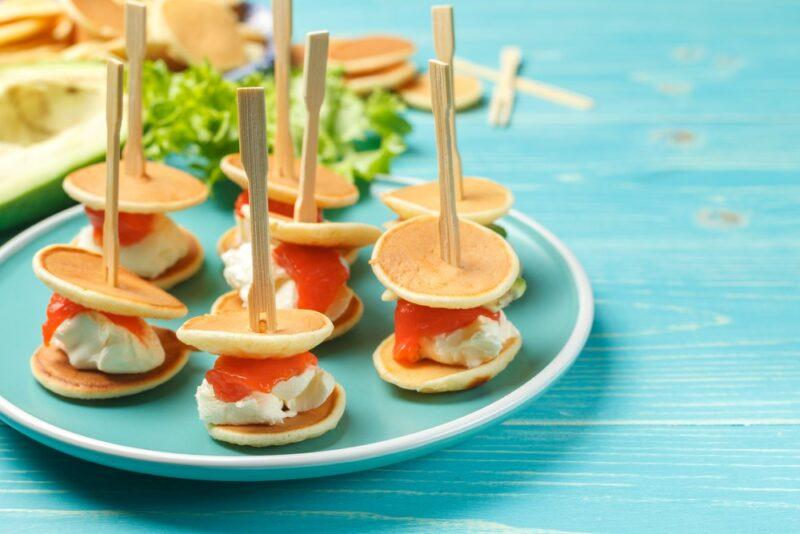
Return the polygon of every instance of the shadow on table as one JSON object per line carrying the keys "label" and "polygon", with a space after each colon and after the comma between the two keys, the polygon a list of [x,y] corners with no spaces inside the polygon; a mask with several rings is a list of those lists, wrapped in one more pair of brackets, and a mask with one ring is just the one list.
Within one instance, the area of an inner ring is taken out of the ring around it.
{"label": "shadow on table", "polygon": [[[359,524],[352,521],[378,521],[375,526],[395,527],[414,526],[412,518],[475,518],[496,516],[506,499],[522,493],[529,499],[560,490],[551,480],[552,472],[565,471],[564,460],[583,446],[583,427],[575,421],[591,421],[602,408],[604,385],[613,365],[613,351],[592,351],[592,358],[579,358],[567,375],[540,398],[502,425],[493,427],[444,451],[380,469],[320,479],[255,483],[226,483],[169,479],[131,473],[88,463],[53,451],[10,431],[10,445],[21,464],[38,478],[37,487],[52,487],[63,506],[121,517],[135,517],[136,525],[160,529],[173,525],[190,526],[197,530],[260,524],[276,526],[287,521],[316,516],[350,529]],[[575,385],[587,370],[591,371],[593,387],[576,400]],[[596,350],[610,342],[605,338],[593,337],[588,345]],[[599,318],[592,329],[595,334],[603,331],[603,322]]]}

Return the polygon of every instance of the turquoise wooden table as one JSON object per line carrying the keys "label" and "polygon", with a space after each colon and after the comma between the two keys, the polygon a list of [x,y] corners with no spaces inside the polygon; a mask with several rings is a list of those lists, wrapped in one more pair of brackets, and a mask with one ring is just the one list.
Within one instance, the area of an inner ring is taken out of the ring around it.
{"label": "turquoise wooden table", "polygon": [[[459,141],[466,171],[501,179],[513,189],[520,210],[535,217],[561,237],[583,261],[597,293],[596,323],[587,347],[568,374],[546,394],[507,422],[443,452],[388,468],[328,479],[258,484],[209,484],[147,477],[95,466],[51,451],[0,425],[0,523],[2,531],[108,530],[131,531],[293,529],[341,530],[488,531],[523,529],[613,532],[670,531],[800,531],[800,221],[796,215],[800,200],[800,40],[800,4],[788,1],[753,2],[735,1],[506,0],[491,2],[455,2],[459,55],[492,65],[502,44],[520,44],[525,56],[524,74],[587,93],[599,102],[595,111],[581,114],[521,95],[509,130],[488,129],[485,106],[459,116]],[[295,1],[296,34],[323,27],[337,33],[385,30],[409,35],[420,44],[420,64],[432,53],[427,2],[359,2]],[[410,151],[396,162],[397,175],[434,176],[432,116],[414,111]]]}

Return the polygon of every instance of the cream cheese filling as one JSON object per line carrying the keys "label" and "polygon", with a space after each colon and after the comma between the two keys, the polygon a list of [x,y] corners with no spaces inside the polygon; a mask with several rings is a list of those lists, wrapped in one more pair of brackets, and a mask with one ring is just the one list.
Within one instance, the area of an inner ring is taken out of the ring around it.
{"label": "cream cheese filling", "polygon": [[49,344],[65,352],[71,365],[77,369],[96,370],[111,374],[141,373],[149,371],[161,365],[165,359],[165,352],[157,335],[151,326],[145,322],[143,329],[143,334],[141,338],[125,328],[114,323],[103,314],[95,311],[84,311],[62,322],[56,329]]}
{"label": "cream cheese filling", "polygon": [[[223,275],[226,281],[232,289],[237,290],[239,296],[246,308],[252,281],[252,244],[248,242],[223,253],[221,258],[224,264]],[[275,288],[276,306],[280,309],[293,309],[297,307],[298,295],[297,286],[286,270],[271,260],[272,271],[275,282]],[[344,284],[325,313],[332,321],[339,319],[347,310],[354,295],[353,290]],[[344,259],[340,257],[341,261],[349,270],[349,266]]]}
{"label": "cream cheese filling", "polygon": [[330,374],[317,366],[312,366],[299,375],[277,383],[269,393],[253,392],[236,402],[226,402],[217,398],[210,383],[204,380],[197,390],[196,397],[200,419],[207,424],[224,425],[263,424],[274,425],[282,423],[285,419],[318,407],[326,401],[335,387],[335,380]]}
{"label": "cream cheese filling", "polygon": [[420,338],[420,356],[447,365],[454,365],[473,368],[492,360],[498,356],[509,339],[520,336],[518,331],[506,317],[504,313],[500,312],[500,319],[496,321],[485,316],[481,316],[466,327],[448,333],[435,336]]}
{"label": "cream cheese filling", "polygon": [[[162,214],[156,214],[151,232],[141,240],[131,245],[119,247],[120,255],[120,265],[142,277],[151,279],[157,277],[184,257],[189,251],[189,242],[178,226],[168,217]],[[81,229],[77,237],[77,246],[91,251],[102,252],[102,246],[95,243],[92,225],[89,225]]]}

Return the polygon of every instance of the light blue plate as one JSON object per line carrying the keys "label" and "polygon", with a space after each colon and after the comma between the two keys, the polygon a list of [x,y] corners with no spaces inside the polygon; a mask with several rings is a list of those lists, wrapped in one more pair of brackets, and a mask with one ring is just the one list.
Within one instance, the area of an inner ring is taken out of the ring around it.
{"label": "light blue plate", "polygon": [[[194,392],[214,358],[206,353],[194,355],[185,369],[170,382],[154,390],[128,398],[88,403],[61,398],[40,387],[29,371],[29,357],[41,341],[40,327],[50,292],[31,271],[32,254],[44,245],[69,241],[85,222],[80,206],[59,213],[24,232],[0,249],[0,321],[4,349],[0,364],[0,411],[7,423],[37,441],[83,459],[123,469],[165,476],[217,480],[268,480],[324,476],[382,466],[439,449],[509,415],[540,393],[570,366],[585,343],[593,318],[592,292],[583,270],[568,249],[542,226],[516,212],[502,220],[510,241],[519,255],[529,292],[506,311],[523,335],[523,348],[510,366],[490,382],[474,390],[440,395],[423,395],[401,390],[379,379],[370,361],[374,348],[392,329],[394,304],[380,302],[381,287],[368,268],[366,250],[352,270],[352,286],[365,302],[364,320],[348,335],[315,349],[321,363],[347,391],[348,407],[337,429],[315,440],[278,448],[252,449],[224,445],[211,439],[197,417]],[[227,290],[215,250],[216,239],[232,225],[231,195],[219,195],[201,206],[174,215],[177,220],[197,234],[206,250],[205,268],[196,276],[173,292],[190,307],[190,316],[206,313],[215,297]],[[394,217],[376,198],[379,193],[397,185],[387,179],[375,184],[358,205],[333,214],[331,218],[359,220],[379,225]],[[163,323],[176,329],[180,320]]]}

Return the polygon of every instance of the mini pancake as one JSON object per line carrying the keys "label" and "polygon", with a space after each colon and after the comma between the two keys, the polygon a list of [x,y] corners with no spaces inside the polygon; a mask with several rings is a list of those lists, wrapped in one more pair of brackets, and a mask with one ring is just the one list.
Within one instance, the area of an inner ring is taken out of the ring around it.
{"label": "mini pancake", "polygon": [[290,221],[285,221],[277,219],[270,219],[269,224],[272,239],[285,242],[301,245],[331,248],[358,248],[373,244],[381,235],[381,230],[377,227],[363,223],[349,222],[326,222],[314,223]]}
{"label": "mini pancake", "polygon": [[348,88],[358,94],[363,95],[379,89],[385,89],[390,90],[399,88],[411,80],[417,73],[416,67],[411,63],[406,61],[383,69],[362,74],[354,75],[346,74],[344,80]]}
{"label": "mini pancake", "polygon": [[285,445],[298,442],[317,437],[335,428],[343,415],[346,404],[346,395],[344,389],[338,383],[326,401],[315,409],[302,412],[278,425],[255,424],[251,425],[207,425],[210,436],[216,440],[243,446],[261,447]]}
{"label": "mini pancake", "polygon": [[45,388],[61,396],[79,399],[106,399],[132,395],[155,388],[174,377],[186,364],[191,351],[188,347],[179,342],[171,330],[153,327],[165,351],[165,360],[159,367],[143,373],[119,374],[106,373],[96,370],[85,370],[74,368],[69,362],[67,355],[59,349],[42,345],[36,351],[31,359],[31,369],[35,379]]}
{"label": "mini pancake", "polygon": [[[358,189],[350,180],[334,172],[322,165],[318,165],[316,176],[315,203],[320,209],[348,207],[358,201],[359,196]],[[294,204],[299,194],[300,158],[295,158],[294,178],[281,177],[270,171],[268,182],[268,193],[269,197],[280,202]],[[220,165],[222,171],[227,177],[244,189],[248,189],[249,186],[239,153],[224,156]],[[269,156],[269,170],[277,169],[277,163],[273,156]]]}
{"label": "mini pancake", "polygon": [[34,37],[42,34],[54,26],[54,18],[42,17],[37,18],[23,19],[10,22],[0,25],[0,46],[4,46],[13,44],[30,39]]}
{"label": "mini pancake", "polygon": [[[356,293],[353,291],[351,300],[345,312],[333,322],[333,330],[327,339],[330,340],[338,337],[348,332],[359,322],[363,315],[364,308],[363,303]],[[237,291],[232,291],[222,295],[216,299],[211,308],[211,314],[222,314],[236,311],[240,311],[245,309],[242,301]]]}
{"label": "mini pancake", "polygon": [[[455,74],[453,90],[454,94],[454,106],[457,111],[469,108],[479,103],[483,96],[483,88],[479,79],[473,77]],[[432,111],[432,102],[430,80],[430,74],[426,73],[419,76],[408,84],[400,88],[399,93],[405,102],[412,107],[428,111]]]}
{"label": "mini pancake", "polygon": [[[205,184],[188,174],[172,167],[148,161],[145,166],[145,175],[139,178],[128,176],[121,172],[119,183],[119,211],[130,213],[160,213],[181,210],[200,204],[208,198],[208,188]],[[68,175],[63,182],[64,191],[76,201],[93,209],[101,210],[105,209],[106,166],[104,162],[80,169]],[[124,161],[119,166],[124,169]]]}
{"label": "mini pancake", "polygon": [[63,0],[63,5],[71,19],[83,30],[93,36],[104,38],[111,38],[123,35],[125,30],[124,21],[124,4],[110,0]]}
{"label": "mini pancake", "polygon": [[178,329],[177,335],[180,340],[187,344],[210,353],[236,357],[258,359],[288,357],[311,350],[327,338],[333,330],[333,324],[325,315],[311,310],[288,310],[278,309],[277,314],[277,328],[275,332],[267,333],[254,333],[249,328],[249,312],[245,310],[199,316],[190,319]]}
{"label": "mini pancake", "polygon": [[[514,200],[513,196],[509,190],[495,181],[479,177],[463,177],[464,198],[456,201],[457,212],[459,217],[484,225],[490,224],[507,213],[513,204]],[[394,190],[382,195],[381,200],[404,220],[419,215],[438,215],[440,204],[438,180],[414,185]]]}
{"label": "mini pancake", "polygon": [[[189,244],[189,249],[186,255],[155,278],[144,278],[161,289],[168,289],[190,278],[199,271],[203,263],[203,250],[197,238],[191,232],[180,226],[180,230]],[[77,236],[70,244],[77,247]]]}
{"label": "mini pancake", "polygon": [[4,24],[10,22],[22,19],[40,18],[47,17],[55,17],[61,15],[64,11],[60,3],[54,0],[4,0],[0,5],[0,24]]}
{"label": "mini pancake", "polygon": [[357,74],[377,71],[405,61],[415,53],[415,47],[413,42],[398,36],[384,35],[368,35],[363,37],[339,39],[333,40],[329,46],[329,62],[332,68],[338,67],[348,74]]}
{"label": "mini pancake", "polygon": [[184,228],[180,227],[181,231],[189,243],[189,249],[186,255],[156,277],[148,280],[161,289],[168,289],[190,278],[199,271],[203,264],[204,254],[201,244],[193,234]]}
{"label": "mini pancake", "polygon": [[459,220],[459,229],[461,248],[461,262],[459,268],[441,260],[439,246],[439,218],[435,216],[419,216],[396,225],[382,235],[375,245],[370,263],[376,276],[385,287],[395,293],[398,297],[419,305],[439,308],[460,309],[480,306],[499,298],[511,288],[519,273],[519,261],[512,247],[496,233],[471,221]]}
{"label": "mini pancake", "polygon": [[59,294],[88,308],[114,314],[162,319],[172,319],[184,316],[189,311],[179,300],[149,282],[122,268],[118,271],[118,283],[115,288],[105,284],[103,259],[101,254],[66,245],[51,245],[40,250],[33,258],[33,267],[35,275],[46,285]]}
{"label": "mini pancake", "polygon": [[[217,243],[217,251],[220,256],[229,250],[239,247],[243,243],[241,239],[239,227],[232,227],[221,236]],[[354,264],[358,258],[359,248],[349,248],[340,251],[344,260],[350,265]],[[270,220],[272,220],[273,215],[270,213]]]}
{"label": "mini pancake", "polygon": [[238,227],[232,227],[223,234],[217,241],[217,251],[220,256],[229,250],[237,248],[243,244],[240,231]]}
{"label": "mini pancake", "polygon": [[159,5],[162,28],[174,55],[188,64],[197,63],[207,60],[217,69],[224,71],[243,65],[248,61],[244,38],[239,31],[239,24],[233,11],[228,7],[219,3],[202,0],[164,0]]}
{"label": "mini pancake", "polygon": [[373,354],[373,363],[380,377],[384,380],[401,388],[422,393],[437,393],[466,390],[482,385],[505,369],[517,354],[521,345],[521,340],[518,336],[510,339],[496,358],[477,367],[471,368],[447,365],[428,359],[424,359],[412,365],[399,364],[393,357],[394,333],[381,343]]}

